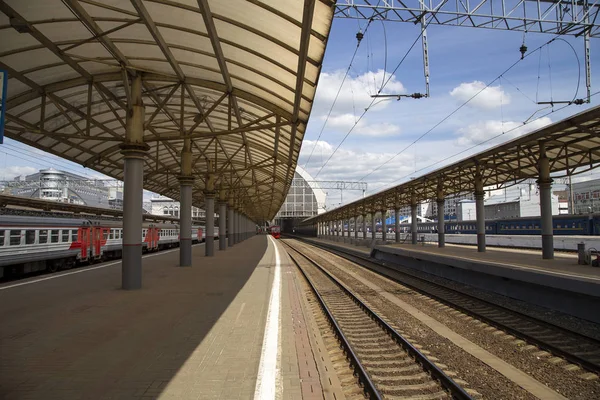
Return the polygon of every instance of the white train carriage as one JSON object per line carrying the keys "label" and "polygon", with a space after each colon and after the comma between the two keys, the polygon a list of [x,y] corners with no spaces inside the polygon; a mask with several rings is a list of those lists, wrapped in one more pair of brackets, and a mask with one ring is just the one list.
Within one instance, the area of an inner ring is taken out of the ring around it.
{"label": "white train carriage", "polygon": [[[37,271],[46,270],[51,272],[72,267],[78,263],[86,263],[122,257],[123,230],[122,221],[96,220],[69,218],[37,217],[9,215],[0,215],[0,277],[7,275],[20,275]],[[141,229],[142,251],[146,252],[179,246],[180,238],[179,225],[171,223],[150,223],[144,222]],[[193,244],[204,240],[204,226],[192,226],[190,234]],[[218,237],[218,230],[214,236]]]}
{"label": "white train carriage", "polygon": [[11,274],[21,274],[44,270],[55,271],[62,268],[69,268],[82,259],[82,247],[81,237],[82,231],[92,230],[90,221],[83,219],[32,217],[27,217],[8,215],[0,215],[0,276]]}

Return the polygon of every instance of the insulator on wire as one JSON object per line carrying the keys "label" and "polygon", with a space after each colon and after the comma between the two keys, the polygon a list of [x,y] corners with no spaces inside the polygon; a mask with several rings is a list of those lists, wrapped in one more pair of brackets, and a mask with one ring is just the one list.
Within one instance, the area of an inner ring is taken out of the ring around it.
{"label": "insulator on wire", "polygon": [[359,29],[359,30],[356,35],[356,40],[357,38],[358,43],[360,43],[364,36],[363,31],[362,33],[362,29]]}
{"label": "insulator on wire", "polygon": [[528,48],[527,47],[524,43],[520,46],[519,52],[520,50],[521,56],[521,61],[524,57],[525,53],[526,53]]}

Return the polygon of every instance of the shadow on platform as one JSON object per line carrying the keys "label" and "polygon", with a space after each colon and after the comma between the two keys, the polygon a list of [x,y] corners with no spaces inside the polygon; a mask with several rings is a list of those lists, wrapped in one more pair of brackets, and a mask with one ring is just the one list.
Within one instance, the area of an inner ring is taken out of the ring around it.
{"label": "shadow on platform", "polygon": [[178,268],[179,250],[158,253],[144,259],[143,289],[138,291],[124,291],[120,289],[121,269],[120,263],[107,267],[1,290],[0,331],[0,398],[86,399],[105,398],[157,398],[204,339],[247,282],[267,249],[267,237],[259,236],[241,243],[226,251],[216,251],[213,258],[204,258],[204,245],[193,247],[193,267]]}

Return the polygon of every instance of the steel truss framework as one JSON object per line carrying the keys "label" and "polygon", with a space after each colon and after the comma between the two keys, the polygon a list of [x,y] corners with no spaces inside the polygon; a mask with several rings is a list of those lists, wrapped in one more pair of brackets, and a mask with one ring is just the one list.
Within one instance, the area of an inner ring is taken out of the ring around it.
{"label": "steel truss framework", "polygon": [[366,0],[340,0],[336,4],[335,18],[374,19],[393,21],[419,23],[426,20],[432,24],[534,32],[568,35],[582,35],[586,33],[593,37],[600,37],[600,20],[597,20],[600,7],[597,1],[581,0],[479,0],[475,1],[463,0],[384,0],[380,1]]}
{"label": "steel truss framework", "polygon": [[144,188],[178,200],[184,143],[191,140],[193,188],[193,205],[202,206],[209,175],[218,195],[225,198],[242,213],[255,220],[265,220],[273,217],[284,200],[291,182],[311,108],[333,14],[333,2],[328,0],[282,1],[278,2],[201,0],[182,2],[167,0],[115,0],[108,2],[92,0],[50,0],[0,1],[0,68],[9,72],[6,136],[90,168],[117,179],[123,179],[123,157],[120,146],[126,141],[126,128],[132,105],[131,82],[141,76],[144,111]]}
{"label": "steel truss framework", "polygon": [[302,223],[311,225],[317,222],[334,221],[377,212],[400,208],[407,205],[449,197],[453,195],[475,191],[475,182],[479,177],[486,188],[497,189],[513,185],[528,179],[538,179],[540,160],[543,153],[549,160],[551,177],[556,179],[583,173],[597,167],[600,162],[600,105],[524,136],[495,147],[407,182],[307,220]]}

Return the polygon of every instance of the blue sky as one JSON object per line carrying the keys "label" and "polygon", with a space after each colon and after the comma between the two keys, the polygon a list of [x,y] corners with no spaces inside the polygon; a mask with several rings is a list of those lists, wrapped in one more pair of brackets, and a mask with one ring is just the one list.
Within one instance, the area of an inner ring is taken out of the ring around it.
{"label": "blue sky", "polygon": [[[431,26],[427,28],[430,60],[430,99],[386,100],[369,110],[325,166],[326,161],[348,132],[381,85],[384,68],[388,77],[420,32],[420,28],[411,24],[386,23],[387,49],[387,68],[384,63],[386,50],[383,28],[380,22],[373,22],[361,44],[338,100],[316,146],[316,141],[356,45],[357,22],[352,20],[334,20],[333,26],[315,102],[299,161],[300,165],[318,179],[365,180],[371,193],[417,176],[574,114],[598,103],[598,99],[593,97],[590,105],[572,106],[545,116],[552,108],[543,109],[536,101],[573,100],[580,77],[578,98],[585,97],[585,77],[582,38],[563,37],[576,49],[577,57],[567,43],[557,40],[519,62],[469,103],[403,152],[406,147],[441,121],[487,84],[495,79],[520,58],[519,48],[523,41],[523,33],[470,28]],[[422,52],[420,40],[384,89],[384,93],[425,93]],[[549,41],[553,35],[527,33],[525,42],[530,52]],[[592,42],[592,83],[599,70],[595,38]],[[333,207],[340,202],[340,191],[329,191],[328,206]],[[344,204],[356,198],[360,193],[346,192],[344,196]],[[437,162],[460,152],[464,153],[441,163]],[[475,145],[497,135],[501,136],[482,145]],[[367,22],[360,22],[363,30]],[[592,93],[597,90],[593,84]]]}
{"label": "blue sky", "polygon": [[[371,193],[450,163],[598,104],[598,96],[588,105],[569,107],[536,120],[534,119],[553,110],[535,104],[535,100],[572,100],[580,76],[578,99],[585,96],[585,77],[582,38],[564,37],[576,50],[577,58],[567,43],[558,40],[527,57],[461,109],[401,154],[402,150],[441,121],[469,98],[519,59],[523,33],[497,30],[433,26],[428,27],[431,99],[383,100],[369,110],[333,156],[333,152],[371,101],[370,95],[376,93],[381,86],[383,77],[387,80],[420,32],[419,25],[385,22],[385,38],[382,22],[372,22],[362,42],[337,102],[318,142],[316,141],[356,46],[356,34],[360,26],[364,31],[367,21],[335,19],[333,24],[315,101],[298,164],[319,180],[365,180]],[[42,168],[52,167],[92,177],[102,177],[97,172],[7,139],[0,149],[0,180],[11,179],[20,174],[30,174]],[[382,91],[389,94],[425,92],[421,45],[420,40]],[[594,84],[600,75],[600,58],[597,54],[597,39],[592,39],[592,92],[600,90]],[[553,35],[527,34],[524,41],[531,52],[551,39]],[[340,192],[330,191],[328,198],[329,208],[340,203]],[[347,202],[357,197],[359,193],[345,192],[343,201]],[[477,144],[496,135],[501,136],[483,145]],[[442,163],[438,162],[460,152],[465,152]]]}

